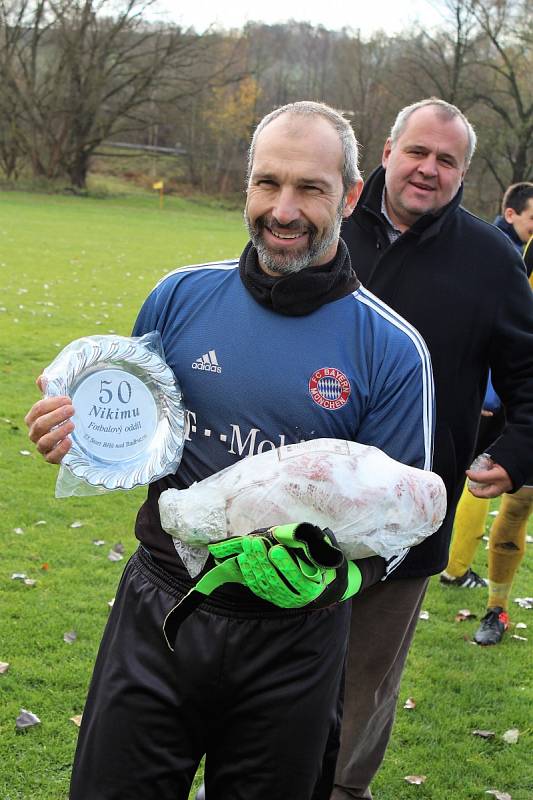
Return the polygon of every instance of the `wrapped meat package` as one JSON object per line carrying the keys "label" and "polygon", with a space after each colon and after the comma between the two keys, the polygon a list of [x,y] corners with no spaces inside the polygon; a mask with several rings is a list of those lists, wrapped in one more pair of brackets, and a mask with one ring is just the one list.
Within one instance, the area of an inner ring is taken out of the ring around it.
{"label": "wrapped meat package", "polygon": [[185,490],[168,489],[161,494],[159,504],[162,528],[172,536],[178,553],[193,576],[199,572],[207,557],[206,546],[209,542],[233,535],[244,535],[259,528],[292,522],[308,522],[332,529],[344,554],[352,560],[377,554],[388,559],[419,543],[438,529],[446,512],[446,492],[441,478],[434,473],[407,466],[394,460],[377,448],[343,440],[317,439],[275,449],[244,459]]}

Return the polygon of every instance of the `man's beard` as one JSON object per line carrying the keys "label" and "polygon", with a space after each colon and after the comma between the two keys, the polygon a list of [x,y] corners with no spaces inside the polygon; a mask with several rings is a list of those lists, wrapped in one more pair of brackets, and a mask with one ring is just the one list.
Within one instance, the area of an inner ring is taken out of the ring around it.
{"label": "man's beard", "polygon": [[[316,266],[318,262],[338,240],[343,217],[344,198],[337,210],[335,219],[331,226],[319,237],[317,227],[311,223],[294,221],[285,225],[278,222],[273,216],[267,215],[260,217],[252,224],[245,210],[244,215],[245,222],[252,242],[257,251],[260,264],[264,265],[268,270],[280,276],[293,274],[311,266]],[[262,235],[265,228],[273,228],[290,233],[308,233],[308,245],[297,251],[284,251],[281,239],[279,249],[270,248],[265,243]]]}

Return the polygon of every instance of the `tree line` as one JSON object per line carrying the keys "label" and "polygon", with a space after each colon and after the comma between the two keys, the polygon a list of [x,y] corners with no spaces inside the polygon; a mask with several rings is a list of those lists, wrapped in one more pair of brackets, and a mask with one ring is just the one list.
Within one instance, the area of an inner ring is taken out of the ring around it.
{"label": "tree line", "polygon": [[250,23],[238,31],[208,30],[202,34],[170,24],[151,21],[158,0],[0,0],[0,170],[10,181],[27,172],[38,178],[66,180],[74,189],[84,189],[92,158],[107,140],[126,141],[180,149],[179,170],[197,190],[221,193],[241,190],[249,137],[258,119],[278,105],[300,99],[321,100],[345,111],[361,144],[362,168],[365,175],[379,162],[383,144],[399,107],[432,94],[460,106],[478,131],[479,147],[466,182],[467,205],[482,214],[492,216],[508,183],[533,179],[533,0],[439,0],[443,23],[431,31],[415,26],[394,37],[380,33],[366,37],[351,29],[335,31],[301,22],[272,25]]}

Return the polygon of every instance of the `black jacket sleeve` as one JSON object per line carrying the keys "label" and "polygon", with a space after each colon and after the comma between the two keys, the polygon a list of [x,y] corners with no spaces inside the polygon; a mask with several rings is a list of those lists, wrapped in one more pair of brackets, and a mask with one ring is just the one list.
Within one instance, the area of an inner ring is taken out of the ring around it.
{"label": "black jacket sleeve", "polygon": [[533,293],[518,255],[516,263],[510,264],[506,276],[506,286],[495,309],[495,317],[489,355],[493,384],[504,405],[506,414],[506,426],[501,436],[487,448],[493,459],[507,470],[515,491],[533,476]]}

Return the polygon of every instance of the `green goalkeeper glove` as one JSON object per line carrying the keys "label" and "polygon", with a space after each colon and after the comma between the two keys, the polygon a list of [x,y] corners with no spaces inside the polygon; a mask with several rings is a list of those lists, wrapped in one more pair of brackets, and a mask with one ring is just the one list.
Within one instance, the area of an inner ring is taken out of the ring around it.
{"label": "green goalkeeper glove", "polygon": [[347,561],[337,544],[332,531],[306,523],[284,525],[256,531],[244,537],[235,537],[207,546],[218,564],[235,557],[245,585],[259,597],[284,608],[298,608],[308,606],[319,608],[347,599],[358,592],[362,582],[360,569],[353,562]]}
{"label": "green goalkeeper glove", "polygon": [[332,532],[308,523],[298,523],[257,530],[247,535],[228,538],[208,545],[208,549],[215,559],[216,566],[204,575],[167,615],[162,628],[169,648],[173,650],[179,627],[186,617],[196,608],[219,586],[231,582],[243,584],[259,597],[283,608],[321,608],[349,598],[358,592],[362,583],[361,572],[355,563],[347,560],[339,548]]}

